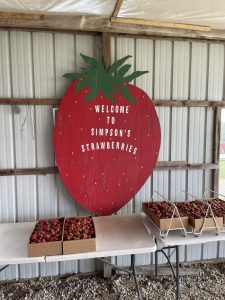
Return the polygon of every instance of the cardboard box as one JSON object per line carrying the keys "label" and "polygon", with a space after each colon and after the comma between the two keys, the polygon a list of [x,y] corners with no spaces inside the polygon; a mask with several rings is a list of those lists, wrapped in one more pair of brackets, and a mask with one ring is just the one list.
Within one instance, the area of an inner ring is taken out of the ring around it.
{"label": "cardboard box", "polygon": [[[214,215],[216,215],[218,217],[223,217],[223,222],[225,225],[225,201],[219,198],[204,198],[203,200],[207,202],[211,205],[212,211],[213,209]],[[219,207],[218,205],[219,203]]]}
{"label": "cardboard box", "polygon": [[[94,237],[92,238],[84,238],[77,240],[63,240],[63,254],[71,254],[89,252],[96,251],[96,238],[95,227],[94,229]],[[67,220],[68,219],[76,219],[81,218],[83,217],[74,217],[72,218],[68,218],[64,220],[64,227]],[[84,216],[83,218],[89,217],[90,216]],[[93,225],[94,227],[94,222]]]}
{"label": "cardboard box", "polygon": [[[143,210],[146,214],[155,224],[159,229],[163,231],[167,231],[169,229],[179,229],[185,227],[183,228],[187,228],[189,225],[189,221],[187,216],[181,217],[181,219],[177,217],[171,218],[167,218],[161,219],[155,214],[152,211],[148,206],[148,203],[150,202],[143,202],[142,205]],[[182,225],[183,222],[183,227]],[[182,223],[181,221],[182,219]]]}
{"label": "cardboard box", "polygon": [[63,254],[71,254],[89,252],[96,251],[96,238],[93,238],[91,239],[74,240],[70,241],[63,241]]}
{"label": "cardboard box", "polygon": [[[62,250],[63,230],[63,224],[64,218],[55,218],[53,219],[46,219],[47,222],[48,221],[56,220],[57,219],[62,220],[62,228],[61,239],[60,241],[56,241],[39,243],[31,243],[29,242],[27,246],[28,252],[28,257],[50,256],[55,255],[60,255],[62,254]],[[35,228],[40,221],[45,221],[45,220],[40,220],[36,222]],[[32,233],[33,234],[34,230]]]}
{"label": "cardboard box", "polygon": [[[195,230],[196,232],[200,232],[201,228],[202,228],[204,220],[204,218],[196,219],[189,217],[189,221],[191,225]],[[206,218],[204,225],[204,227],[206,230],[210,228],[212,229],[215,228],[216,230],[215,224],[213,218]],[[219,228],[222,229],[223,227],[223,217],[215,217],[216,222]]]}
{"label": "cardboard box", "polygon": [[[214,209],[213,210],[212,202],[217,199],[216,198],[212,198],[204,199],[206,198],[200,200],[203,200],[201,201],[196,200],[194,201],[188,201],[187,200],[186,205],[188,204],[188,206],[184,207],[180,206],[185,202],[178,202],[177,205],[180,211],[182,211],[188,215],[190,224],[195,230],[196,232],[200,231],[203,225],[204,220],[204,216],[207,212],[207,207],[202,201],[204,200],[207,204],[207,202],[210,204],[215,216],[215,219],[219,228],[222,229],[223,227],[223,221],[224,217],[220,210]],[[210,209],[208,212],[209,214],[206,219],[204,225],[205,230],[209,230],[215,228],[215,224],[213,219],[211,215],[210,214]],[[199,213],[203,215],[201,216],[193,216],[193,213]]]}

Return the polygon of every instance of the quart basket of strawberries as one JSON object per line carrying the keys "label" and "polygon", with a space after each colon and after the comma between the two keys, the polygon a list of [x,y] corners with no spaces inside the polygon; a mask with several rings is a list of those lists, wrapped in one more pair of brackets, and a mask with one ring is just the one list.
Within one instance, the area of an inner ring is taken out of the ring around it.
{"label": "quart basket of strawberries", "polygon": [[155,202],[151,201],[153,202],[143,202],[142,204],[142,208],[145,213],[154,223],[161,231],[166,231],[169,229],[176,229],[187,228],[189,224],[187,215],[185,215],[185,213],[178,211],[174,205],[168,201],[163,201]]}
{"label": "quart basket of strawberries", "polygon": [[62,254],[62,246],[63,228],[64,218],[54,218],[56,219],[39,220],[36,224],[34,229],[30,237],[28,245],[28,256],[31,257],[43,256],[52,255],[58,255]]}
{"label": "quart basket of strawberries", "polygon": [[87,252],[95,251],[96,249],[96,236],[94,224],[93,219],[91,216],[78,216],[80,217],[76,217],[66,218],[64,222],[64,226],[63,247],[63,254],[69,254]]}

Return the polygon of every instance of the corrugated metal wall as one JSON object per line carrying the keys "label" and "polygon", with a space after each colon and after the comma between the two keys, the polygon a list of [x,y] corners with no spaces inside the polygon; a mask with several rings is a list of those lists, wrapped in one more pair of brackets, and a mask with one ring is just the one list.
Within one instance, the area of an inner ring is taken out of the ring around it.
{"label": "corrugated metal wall", "polygon": [[[112,61],[128,54],[134,56],[129,60],[135,70],[150,70],[149,74],[137,79],[136,84],[143,89],[154,99],[162,99],[222,100],[224,96],[223,84],[224,80],[224,45],[193,42],[158,40],[118,36],[111,38],[112,52]],[[54,33],[20,32],[15,31],[0,31],[0,97],[60,98],[70,83],[61,77],[63,73],[80,69],[82,63],[79,53],[99,57],[98,46],[102,44],[99,36],[78,35]],[[53,111],[51,106],[20,107],[0,106],[0,168],[41,167],[54,166],[54,159],[52,143],[53,117]],[[0,177],[0,222],[29,221],[39,218],[69,215],[80,215],[88,213],[73,201],[64,188],[58,175],[36,176],[20,176]],[[213,117],[212,108],[169,108],[161,107],[156,109],[160,120],[162,133],[162,142],[159,156],[159,160],[187,160],[191,163],[211,162]],[[142,202],[150,199],[152,192],[156,190],[175,201],[180,199],[180,189],[184,189],[197,196],[201,196],[205,187],[211,187],[211,171],[194,170],[194,171],[177,170],[175,171],[155,171],[132,201],[117,213],[122,214],[140,212]],[[12,266],[0,274],[0,279],[5,279],[19,277],[28,277],[63,273],[92,271],[101,266],[93,260],[76,262],[55,263]],[[194,260],[204,258],[214,258],[225,255],[225,243],[216,243],[199,246],[183,247],[181,251],[181,260]],[[137,255],[137,264],[153,264],[153,256],[147,255]],[[119,264],[124,265],[129,264],[129,257],[122,257],[113,260]],[[22,131],[21,126],[26,118]]]}

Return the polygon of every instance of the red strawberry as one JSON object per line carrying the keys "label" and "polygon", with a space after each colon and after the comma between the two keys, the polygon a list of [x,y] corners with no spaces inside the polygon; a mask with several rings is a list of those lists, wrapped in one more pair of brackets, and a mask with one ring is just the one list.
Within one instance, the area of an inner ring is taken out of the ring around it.
{"label": "red strawberry", "polygon": [[[95,236],[95,231],[93,221],[94,220],[90,217],[79,217],[75,218],[70,218],[66,219],[64,226],[64,241],[69,240],[77,240],[89,238],[94,238]],[[89,222],[87,225],[87,221]]]}
{"label": "red strawberry", "polygon": [[95,59],[81,55],[89,67],[84,74],[67,74],[63,76],[75,80],[66,92],[61,102],[57,116],[54,134],[54,146],[57,163],[60,175],[65,185],[76,201],[94,213],[100,215],[108,215],[117,211],[131,199],[132,199],[150,175],[155,165],[158,156],[160,141],[160,126],[155,110],[147,94],[139,88],[127,83],[147,72],[137,71],[130,75],[124,76],[131,65],[122,65],[129,56],[116,62],[106,71],[102,65]]}
{"label": "red strawberry", "polygon": [[32,234],[30,238],[30,242],[33,243],[40,243],[54,241],[59,240],[57,241],[61,240],[63,223],[63,218],[59,218],[61,219],[53,220],[47,220],[39,221],[36,225]]}
{"label": "red strawberry", "polygon": [[30,238],[31,241],[35,241],[37,239],[37,235],[34,233],[33,233]]}

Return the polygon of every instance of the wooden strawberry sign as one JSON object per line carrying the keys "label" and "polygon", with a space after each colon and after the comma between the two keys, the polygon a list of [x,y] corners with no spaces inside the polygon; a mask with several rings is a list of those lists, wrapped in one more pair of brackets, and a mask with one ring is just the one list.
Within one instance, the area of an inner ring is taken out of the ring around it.
{"label": "wooden strawberry sign", "polygon": [[150,99],[144,91],[135,86],[128,83],[147,71],[137,71],[125,76],[131,65],[123,64],[130,56],[125,57],[117,61],[107,70],[96,59],[80,54],[88,67],[83,69],[83,73],[68,73],[63,76],[74,81],[66,92],[61,102],[57,116],[54,132],[54,146],[56,159],[60,175],[66,187],[76,201],[87,209],[98,215],[109,215],[117,211],[129,201],[140,189],[152,172],[157,160],[160,144],[160,127],[157,115]]}

